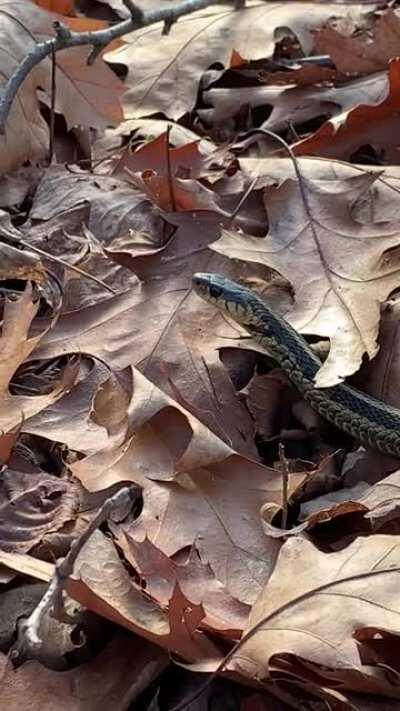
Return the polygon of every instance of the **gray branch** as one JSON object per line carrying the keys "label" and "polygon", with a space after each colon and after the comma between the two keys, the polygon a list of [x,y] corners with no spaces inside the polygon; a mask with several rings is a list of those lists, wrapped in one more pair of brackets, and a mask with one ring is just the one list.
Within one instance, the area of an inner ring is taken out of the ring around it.
{"label": "gray branch", "polygon": [[20,620],[18,627],[18,640],[12,656],[14,666],[18,665],[27,659],[40,659],[40,652],[43,644],[40,634],[40,625],[45,614],[48,610],[60,621],[71,624],[77,621],[65,612],[63,595],[65,587],[73,570],[76,559],[85,544],[96,529],[115,514],[121,519],[127,515],[138,495],[140,489],[135,485],[129,485],[122,488],[107,499],[84,531],[72,544],[70,550],[65,558],[57,562],[54,573],[47,590],[38,604],[27,619]]}
{"label": "gray branch", "polygon": [[10,77],[0,93],[0,134],[5,134],[5,125],[14,99],[23,82],[35,66],[52,53],[72,47],[89,45],[93,48],[88,60],[94,61],[97,54],[113,40],[133,31],[162,21],[167,31],[181,17],[212,5],[220,4],[221,0],[183,0],[179,6],[173,5],[167,5],[158,9],[144,12],[131,0],[123,0],[131,15],[129,19],[120,22],[107,29],[89,32],[73,32],[63,24],[58,22],[54,23],[56,37],[42,42],[38,42],[22,61]]}

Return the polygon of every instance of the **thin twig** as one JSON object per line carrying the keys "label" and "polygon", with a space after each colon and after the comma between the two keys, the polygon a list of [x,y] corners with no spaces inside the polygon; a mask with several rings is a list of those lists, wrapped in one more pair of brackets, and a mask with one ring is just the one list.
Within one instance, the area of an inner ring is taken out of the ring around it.
{"label": "thin twig", "polygon": [[288,511],[288,497],[289,471],[289,466],[288,461],[285,455],[284,446],[282,442],[279,442],[279,458],[281,466],[282,480],[282,512],[281,529],[287,529]]}
{"label": "thin twig", "polygon": [[[45,41],[36,43],[9,78],[0,94],[0,134],[4,134],[6,122],[14,99],[23,82],[36,65],[52,53],[71,47],[88,45],[101,50],[107,46],[111,41],[137,29],[160,22],[170,26],[179,18],[215,4],[220,4],[220,0],[183,0],[178,6],[170,4],[163,7],[144,12],[132,0],[124,0],[125,5],[131,13],[131,17],[103,30],[84,32],[73,32],[59,22],[54,23],[55,37]],[[98,52],[92,52],[88,59],[92,62]]]}
{"label": "thin twig", "polygon": [[[94,531],[112,516],[114,512],[123,510],[125,516],[128,513],[138,493],[138,487],[133,485],[124,487],[106,500],[85,530],[72,544],[67,556],[56,564],[54,572],[47,591],[29,617],[19,623],[17,650],[25,658],[36,658],[42,647],[42,640],[40,636],[40,626],[44,615],[49,611],[57,614],[57,619],[70,623],[76,621],[65,613],[63,595],[68,580],[73,571],[74,565],[78,555]],[[14,659],[18,661],[18,657],[14,653]]]}
{"label": "thin twig", "polygon": [[249,131],[246,135],[246,137],[258,134],[263,134],[274,139],[282,145],[289,156],[292,162],[296,176],[298,181],[300,194],[306,214],[310,222],[310,226],[314,239],[318,243],[313,217],[308,198],[306,184],[306,180],[302,174],[301,171],[298,160],[292,149],[286,141],[279,135],[267,129],[261,128],[257,128]]}
{"label": "thin twig", "polygon": [[96,283],[114,295],[118,295],[120,293],[100,279],[90,274],[84,270],[74,265],[70,264],[61,258],[53,255],[31,244],[7,231],[6,238],[17,244],[21,244],[29,250],[37,253],[46,258],[59,264],[65,268],[73,271],[79,274],[85,278]]}
{"label": "thin twig", "polygon": [[170,195],[171,206],[173,212],[176,212],[176,202],[174,190],[172,171],[171,163],[170,144],[170,140],[171,124],[168,124],[166,135],[166,155],[167,173],[167,177]]}
{"label": "thin twig", "polygon": [[241,197],[234,209],[230,215],[230,218],[227,227],[229,229],[233,222],[240,209],[251,193],[255,187],[259,177],[258,174],[251,182]]}
{"label": "thin twig", "polygon": [[56,91],[56,62],[54,48],[52,48],[51,59],[52,66],[51,79],[51,94],[50,99],[51,103],[50,110],[49,142],[49,155],[48,162],[50,166],[53,160],[54,146],[55,122],[55,113]]}

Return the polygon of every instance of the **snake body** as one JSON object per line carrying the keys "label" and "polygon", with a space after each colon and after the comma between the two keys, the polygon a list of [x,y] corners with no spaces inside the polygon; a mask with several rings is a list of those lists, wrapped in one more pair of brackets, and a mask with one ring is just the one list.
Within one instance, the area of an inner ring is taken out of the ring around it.
{"label": "snake body", "polygon": [[365,394],[345,383],[326,388],[316,388],[314,382],[315,375],[321,366],[321,362],[311,349],[305,339],[284,319],[267,305],[262,299],[249,289],[225,277],[215,274],[198,273],[193,276],[193,288],[202,298],[216,306],[246,328],[256,342],[263,346],[285,372],[307,402],[322,416],[366,446],[384,453],[400,457],[400,411],[384,403]]}

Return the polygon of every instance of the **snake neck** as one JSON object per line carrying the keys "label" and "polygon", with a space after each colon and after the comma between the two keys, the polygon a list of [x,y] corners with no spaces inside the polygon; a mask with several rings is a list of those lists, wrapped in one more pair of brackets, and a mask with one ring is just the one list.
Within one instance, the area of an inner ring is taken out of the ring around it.
{"label": "snake neck", "polygon": [[252,335],[254,340],[267,350],[270,355],[273,359],[285,372],[293,383],[301,393],[306,393],[315,388],[314,379],[317,372],[321,365],[320,361],[317,357],[311,350],[305,340],[300,337],[303,342],[299,343],[296,338],[296,343],[292,343],[290,348],[275,338],[270,338],[263,333],[259,332],[253,332]]}

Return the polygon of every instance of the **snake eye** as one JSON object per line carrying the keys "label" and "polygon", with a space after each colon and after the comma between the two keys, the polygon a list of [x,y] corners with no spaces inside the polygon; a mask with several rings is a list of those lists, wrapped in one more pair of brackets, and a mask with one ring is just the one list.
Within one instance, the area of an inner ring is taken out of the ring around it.
{"label": "snake eye", "polygon": [[210,287],[210,296],[214,298],[218,298],[221,296],[222,292],[221,288],[217,286],[213,285],[211,286]]}

